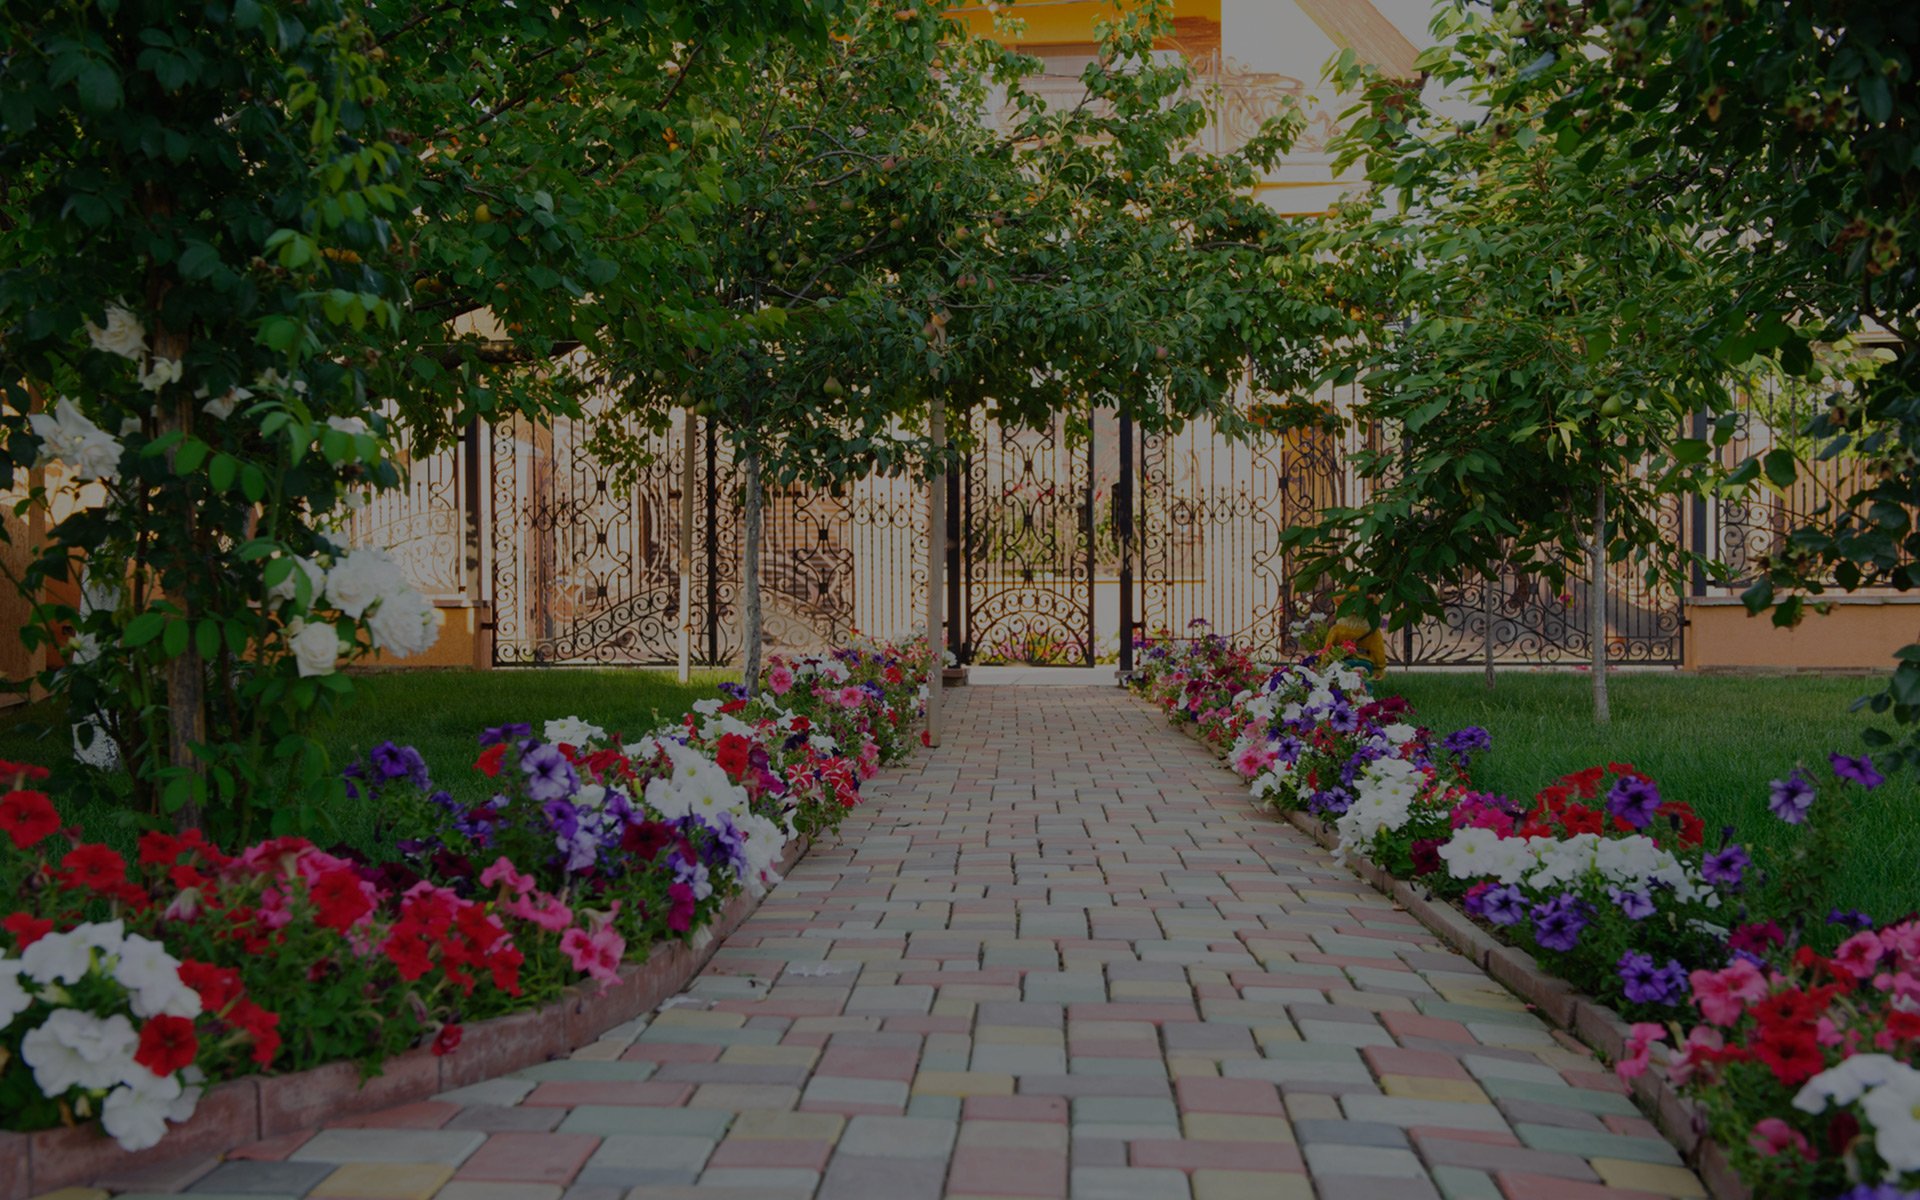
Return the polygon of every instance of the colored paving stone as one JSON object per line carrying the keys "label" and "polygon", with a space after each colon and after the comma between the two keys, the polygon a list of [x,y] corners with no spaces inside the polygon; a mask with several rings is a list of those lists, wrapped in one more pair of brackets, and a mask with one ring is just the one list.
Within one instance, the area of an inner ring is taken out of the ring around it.
{"label": "colored paving stone", "polygon": [[[1558,1040],[1524,1005],[1287,824],[1252,809],[1241,784],[1201,748],[1116,689],[1005,686],[951,691],[945,744],[870,782],[837,843],[817,845],[719,951],[685,996],[564,1058],[406,1105],[244,1148],[184,1184],[186,1195],[334,1200],[959,1200],[968,1197],[1111,1200],[1632,1200],[1705,1194],[1596,1060]],[[122,1196],[177,1189],[126,1184]]]}

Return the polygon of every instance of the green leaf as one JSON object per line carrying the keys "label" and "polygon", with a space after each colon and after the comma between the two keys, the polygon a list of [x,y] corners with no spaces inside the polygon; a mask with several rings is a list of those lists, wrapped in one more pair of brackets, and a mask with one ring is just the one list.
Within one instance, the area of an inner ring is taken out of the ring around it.
{"label": "green leaf", "polygon": [[128,622],[122,638],[123,644],[130,648],[142,646],[150,642],[160,634],[165,627],[168,619],[165,614],[156,612],[146,612],[138,615]]}
{"label": "green leaf", "polygon": [[1763,467],[1768,480],[1778,487],[1784,488],[1792,485],[1797,475],[1797,463],[1791,451],[1783,448],[1777,448],[1764,455]]}
{"label": "green leaf", "polygon": [[229,454],[222,452],[215,456],[209,468],[209,481],[215,490],[224,493],[232,486],[240,466],[239,460]]}
{"label": "green leaf", "polygon": [[175,658],[184,654],[188,648],[191,636],[191,629],[188,621],[176,618],[167,622],[161,642],[163,653],[170,658]]}

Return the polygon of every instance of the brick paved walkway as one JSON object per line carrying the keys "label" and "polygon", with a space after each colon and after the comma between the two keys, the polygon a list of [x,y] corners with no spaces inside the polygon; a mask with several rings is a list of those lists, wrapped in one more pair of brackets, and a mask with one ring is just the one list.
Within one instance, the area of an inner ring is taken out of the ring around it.
{"label": "brick paved walkway", "polygon": [[262,1145],[184,1184],[191,1193],[458,1200],[778,1200],[930,1200],[935,1197],[1070,1197],[1092,1200],[1344,1200],[1409,1197],[1578,1200],[1701,1195],[1694,1177],[1591,1057],[1556,1038],[1514,998],[1282,822],[1254,813],[1240,784],[1201,748],[1115,689],[1006,687],[955,692],[948,745],[875,782],[840,845],[820,845],[734,936],[683,1000],[574,1056],[330,1130]]}

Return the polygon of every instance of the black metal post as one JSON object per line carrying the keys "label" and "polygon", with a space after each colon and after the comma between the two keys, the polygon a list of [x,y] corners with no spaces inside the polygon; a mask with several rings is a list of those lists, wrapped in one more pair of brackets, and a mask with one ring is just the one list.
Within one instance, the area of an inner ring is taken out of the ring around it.
{"label": "black metal post", "polygon": [[949,470],[946,475],[947,494],[946,513],[946,528],[941,532],[945,539],[946,567],[946,648],[954,654],[957,664],[968,660],[963,627],[964,618],[961,544],[962,538],[961,481],[965,468],[964,459],[960,471]]}
{"label": "black metal post", "polygon": [[[1707,579],[1704,565],[1708,547],[1708,502],[1704,495],[1696,494],[1692,499],[1692,528],[1690,532],[1691,549],[1696,557],[1692,565],[1692,596],[1703,597],[1706,593]],[[1704,441],[1708,435],[1708,415],[1703,410],[1692,416],[1692,437]]]}
{"label": "black metal post", "polygon": [[1119,446],[1120,468],[1113,500],[1115,508],[1115,525],[1119,547],[1119,600],[1120,628],[1119,669],[1124,676],[1134,669],[1134,635],[1136,622],[1133,591],[1134,581],[1134,430],[1131,416],[1123,412],[1119,418]]}
{"label": "black metal post", "polygon": [[1085,540],[1087,624],[1086,635],[1085,665],[1092,668],[1097,662],[1097,571],[1098,557],[1094,497],[1097,486],[1096,439],[1093,433],[1097,417],[1096,413],[1090,411],[1086,452],[1087,462],[1087,477],[1083,508],[1083,523]]}

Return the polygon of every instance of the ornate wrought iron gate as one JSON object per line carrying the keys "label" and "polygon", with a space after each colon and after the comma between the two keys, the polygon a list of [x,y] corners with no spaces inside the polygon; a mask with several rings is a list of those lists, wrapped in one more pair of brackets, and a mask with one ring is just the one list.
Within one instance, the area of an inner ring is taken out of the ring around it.
{"label": "ornate wrought iron gate", "polygon": [[[1062,419],[1041,430],[1008,429],[975,415],[972,452],[949,480],[947,643],[962,661],[1080,665],[1125,658],[1134,635],[1189,636],[1196,622],[1274,657],[1294,652],[1288,626],[1326,601],[1282,552],[1279,535],[1325,508],[1365,499],[1350,463],[1361,442],[1311,433],[1232,443],[1203,423],[1173,435],[1143,435],[1108,412],[1087,417],[1091,437],[1070,436]],[[457,448],[412,464],[412,484],[355,516],[352,540],[393,547],[417,583],[444,600],[490,606],[496,665],[660,665],[675,662],[685,623],[694,662],[727,665],[738,657],[739,512],[730,453],[712,429],[635,432],[652,457],[627,487],[592,452],[589,435],[606,414],[592,411],[545,427],[515,420],[472,432]],[[854,633],[906,637],[923,628],[926,541],[924,488],[906,479],[869,478],[832,490],[774,488],[767,498],[762,570],[767,630],[774,647],[821,648]],[[1491,590],[1477,582],[1458,588],[1445,614],[1391,637],[1392,659],[1407,665],[1478,664],[1490,636],[1498,663],[1578,663],[1590,656],[1588,590],[1577,581],[1558,594],[1525,567],[1506,571]],[[1607,597],[1610,652],[1617,662],[1678,665],[1684,624],[1679,597],[1648,591],[1629,564],[1615,569]],[[1661,520],[1702,549],[1711,533],[1700,513],[1686,523],[1677,504]],[[681,561],[681,503],[692,454],[691,561]],[[681,574],[688,574],[689,613],[680,612]],[[1722,508],[1721,529],[1738,513]]]}
{"label": "ornate wrought iron gate", "polygon": [[1099,490],[1094,438],[1078,444],[1068,436],[1064,416],[1040,431],[1002,426],[976,415],[972,431],[974,443],[960,474],[958,604],[952,604],[950,638],[961,661],[986,664],[1020,662],[1048,665],[1092,665],[1096,655],[1095,578],[1100,556]]}

